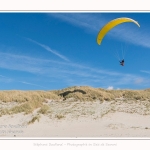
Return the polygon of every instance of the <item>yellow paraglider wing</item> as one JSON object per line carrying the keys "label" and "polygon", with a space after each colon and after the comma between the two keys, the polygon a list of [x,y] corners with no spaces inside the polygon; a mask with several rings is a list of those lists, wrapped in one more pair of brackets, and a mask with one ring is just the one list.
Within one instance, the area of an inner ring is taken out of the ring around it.
{"label": "yellow paraglider wing", "polygon": [[139,23],[136,21],[130,18],[119,18],[115,19],[107,23],[99,32],[97,38],[97,43],[100,45],[104,37],[107,33],[107,32],[116,26],[123,23],[128,22],[132,22],[136,24],[136,25],[140,27]]}

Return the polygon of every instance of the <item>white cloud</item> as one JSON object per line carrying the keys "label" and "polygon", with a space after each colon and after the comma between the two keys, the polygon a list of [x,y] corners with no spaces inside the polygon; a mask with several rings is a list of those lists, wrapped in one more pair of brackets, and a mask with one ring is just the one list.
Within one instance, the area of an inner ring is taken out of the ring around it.
{"label": "white cloud", "polygon": [[113,86],[110,86],[106,89],[111,90],[115,89],[114,88]]}
{"label": "white cloud", "polygon": [[136,84],[140,84],[144,82],[144,79],[142,78],[139,78],[135,79],[134,83]]}

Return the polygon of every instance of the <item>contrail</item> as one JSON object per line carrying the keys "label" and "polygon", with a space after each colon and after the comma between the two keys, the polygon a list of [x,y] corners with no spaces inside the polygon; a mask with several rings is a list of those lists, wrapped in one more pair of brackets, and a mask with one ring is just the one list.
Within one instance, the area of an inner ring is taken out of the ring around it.
{"label": "contrail", "polygon": [[26,84],[36,86],[37,86],[41,87],[46,88],[46,87],[35,84],[23,81],[17,81],[24,84]]}
{"label": "contrail", "polygon": [[54,50],[53,50],[48,46],[40,43],[36,41],[29,38],[25,38],[28,40],[40,46],[46,50],[52,53],[57,56],[66,61],[69,61],[68,58],[67,58],[64,56],[60,54]]}

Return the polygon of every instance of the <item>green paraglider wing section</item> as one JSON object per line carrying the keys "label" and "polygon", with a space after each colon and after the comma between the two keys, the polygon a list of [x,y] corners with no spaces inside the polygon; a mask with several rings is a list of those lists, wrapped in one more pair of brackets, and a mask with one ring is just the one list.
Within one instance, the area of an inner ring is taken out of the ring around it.
{"label": "green paraglider wing section", "polygon": [[135,23],[139,28],[140,26],[138,22],[130,18],[126,18],[124,17],[122,18],[118,18],[111,21],[106,24],[99,32],[97,38],[97,43],[100,45],[104,37],[107,33],[108,32],[113,28],[118,25],[126,22],[130,22]]}

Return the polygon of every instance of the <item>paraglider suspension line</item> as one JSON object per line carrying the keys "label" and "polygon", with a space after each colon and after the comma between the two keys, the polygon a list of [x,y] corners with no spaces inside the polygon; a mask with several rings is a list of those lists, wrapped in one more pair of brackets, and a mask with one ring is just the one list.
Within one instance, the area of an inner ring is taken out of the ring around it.
{"label": "paraglider suspension line", "polygon": [[123,46],[121,46],[122,59],[120,59],[120,56],[118,51],[117,49],[114,53],[114,56],[120,61],[123,59],[125,59],[126,49],[123,48]]}

